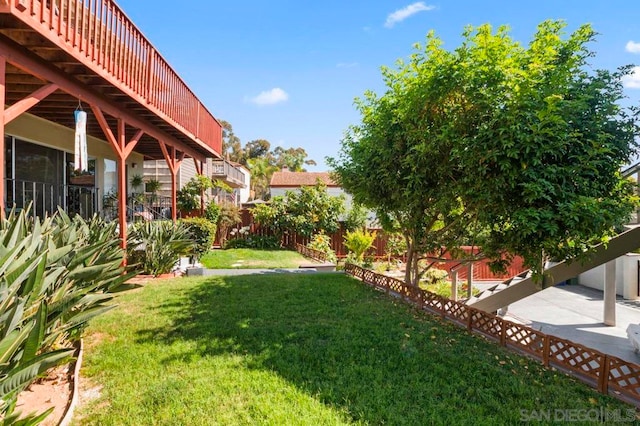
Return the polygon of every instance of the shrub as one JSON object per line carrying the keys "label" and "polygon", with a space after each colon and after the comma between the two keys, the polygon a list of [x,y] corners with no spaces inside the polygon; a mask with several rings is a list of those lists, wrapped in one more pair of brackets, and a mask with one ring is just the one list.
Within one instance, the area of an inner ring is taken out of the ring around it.
{"label": "shrub", "polygon": [[326,254],[328,262],[337,263],[337,257],[335,253],[331,247],[331,239],[325,234],[319,233],[314,235],[311,241],[307,245],[307,247],[321,252]]}
{"label": "shrub", "polygon": [[136,265],[138,270],[144,273],[156,276],[170,272],[181,256],[191,254],[192,244],[189,238],[190,234],[186,226],[179,222],[174,224],[170,221],[153,221],[149,222],[139,222],[131,227],[128,242],[128,254],[130,261]]}
{"label": "shrub", "polygon": [[199,259],[202,255],[211,249],[214,243],[216,232],[216,224],[205,218],[189,218],[181,220],[181,222],[186,228],[193,244],[191,253],[194,257]]}
{"label": "shrub", "polygon": [[235,205],[228,202],[224,202],[220,207],[220,214],[218,220],[219,236],[221,245],[224,246],[229,232],[230,228],[236,225],[241,222],[240,209]]}
{"label": "shrub", "polygon": [[402,255],[406,252],[407,248],[406,241],[404,237],[401,233],[390,233],[387,239],[385,249],[387,256],[387,260],[388,268],[391,269],[391,260],[392,256],[398,256]]}
{"label": "shrub", "polygon": [[227,249],[242,248],[246,248],[268,250],[275,250],[281,248],[280,239],[275,236],[256,236],[258,235],[245,238],[239,238],[227,241],[224,248]]}
{"label": "shrub", "polygon": [[351,208],[347,212],[344,222],[344,228],[348,231],[353,231],[357,229],[365,228],[367,223],[368,215],[369,213],[366,208],[359,204],[354,203]]}
{"label": "shrub", "polygon": [[3,254],[0,272],[0,417],[2,424],[36,424],[49,414],[51,410],[18,420],[20,413],[14,412],[17,395],[35,379],[51,368],[67,362],[74,351],[72,342],[78,339],[90,319],[114,307],[108,303],[131,276],[121,267],[123,256],[115,230],[116,223],[106,224],[96,216],[87,223],[79,215],[72,219],[61,211],[53,217],[42,220],[27,217],[28,209],[18,214],[12,212],[6,220],[0,221],[0,250]]}
{"label": "shrub", "polygon": [[368,249],[372,247],[376,237],[376,232],[374,231],[369,232],[363,229],[358,229],[354,231],[348,231],[344,237],[344,242],[345,246],[353,255],[356,264],[362,264],[364,260],[364,255]]}
{"label": "shrub", "polygon": [[213,187],[213,184],[210,178],[202,175],[197,175],[190,179],[177,193],[177,205],[180,210],[187,212],[199,209],[201,197],[203,192]]}
{"label": "shrub", "polygon": [[220,214],[220,206],[214,202],[209,202],[205,208],[204,215],[205,218],[215,225],[217,224]]}

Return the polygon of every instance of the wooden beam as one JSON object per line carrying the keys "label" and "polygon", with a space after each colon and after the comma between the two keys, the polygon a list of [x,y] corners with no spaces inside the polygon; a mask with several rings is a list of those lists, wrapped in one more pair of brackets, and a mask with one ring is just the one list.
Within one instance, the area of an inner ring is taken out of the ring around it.
{"label": "wooden beam", "polygon": [[59,69],[41,59],[6,37],[0,35],[0,56],[18,68],[34,76],[57,85],[63,91],[92,105],[98,107],[105,113],[113,117],[122,119],[130,125],[143,131],[148,135],[158,140],[162,140],[169,145],[173,146],[191,157],[203,160],[209,155],[218,155],[207,147],[203,147],[207,152],[196,150],[163,131],[119,105],[94,92],[91,88],[69,76]]}
{"label": "wooden beam", "polygon": [[126,210],[127,189],[126,186],[126,159],[119,155],[117,159],[117,179],[118,211],[120,246],[125,252],[123,263],[126,266],[127,231]]}
{"label": "wooden beam", "polygon": [[140,130],[138,130],[136,134],[133,137],[127,144],[124,151],[124,155],[128,158],[131,153],[140,140],[144,134],[144,131]]}
{"label": "wooden beam", "polygon": [[4,112],[4,123],[7,124],[37,104],[49,95],[56,91],[59,87],[54,84],[48,84],[35,91],[20,101],[7,108]]}
{"label": "wooden beam", "polygon": [[203,162],[196,160],[198,159],[193,159],[194,161],[195,166],[197,174],[202,175],[203,173]]}
{"label": "wooden beam", "polygon": [[90,104],[91,108],[107,140],[111,145],[118,157],[122,157],[123,153],[116,138],[113,133],[108,124],[101,109],[96,105]]}

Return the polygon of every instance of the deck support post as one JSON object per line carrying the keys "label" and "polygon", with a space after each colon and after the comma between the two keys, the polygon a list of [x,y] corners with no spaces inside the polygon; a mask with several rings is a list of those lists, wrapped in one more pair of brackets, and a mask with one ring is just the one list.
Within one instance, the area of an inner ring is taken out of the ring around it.
{"label": "deck support post", "polygon": [[458,296],[457,292],[458,288],[458,271],[456,270],[452,272],[451,297],[451,299],[456,301],[458,300]]}
{"label": "deck support post", "polygon": [[[126,251],[127,245],[127,232],[126,209],[127,190],[126,173],[126,161],[129,156],[145,132],[139,129],[127,144],[126,137],[126,125],[123,119],[117,118],[117,138],[113,133],[102,111],[98,105],[91,104],[91,108],[106,138],[116,155],[117,173],[118,182],[117,183],[118,208],[119,230],[119,237],[121,241],[121,248]],[[126,266],[126,257],[124,263]]]}
{"label": "deck support post", "polygon": [[158,142],[171,173],[172,210],[172,220],[175,224],[177,220],[177,173],[179,172],[181,164],[184,158],[184,152],[177,152],[174,146],[167,147],[167,145],[162,141],[158,140]]}
{"label": "deck support post", "polygon": [[604,285],[604,312],[603,314],[604,324],[608,326],[616,326],[616,259],[610,261],[605,264]]}
{"label": "deck support post", "polygon": [[[199,175],[203,175],[204,163],[194,158],[194,162],[197,174]],[[200,199],[200,214],[202,218],[204,215],[204,210],[205,206],[204,201],[204,189],[201,190]]]}
{"label": "deck support post", "polygon": [[5,147],[5,126],[4,115],[6,100],[6,60],[4,57],[0,57],[0,220],[5,219],[6,201],[6,196],[5,192],[6,184],[5,178],[6,170]]}

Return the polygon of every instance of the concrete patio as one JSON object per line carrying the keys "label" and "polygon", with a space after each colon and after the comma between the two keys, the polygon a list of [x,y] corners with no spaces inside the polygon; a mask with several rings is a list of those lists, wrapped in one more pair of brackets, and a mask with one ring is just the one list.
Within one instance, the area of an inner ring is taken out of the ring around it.
{"label": "concrete patio", "polygon": [[607,326],[603,324],[603,292],[579,285],[563,285],[546,289],[510,305],[508,312],[505,318],[528,325],[545,333],[567,339],[634,363],[640,364],[640,355],[636,354],[627,336],[626,330],[629,324],[640,324],[640,301],[634,301],[618,299],[616,303],[616,326]]}

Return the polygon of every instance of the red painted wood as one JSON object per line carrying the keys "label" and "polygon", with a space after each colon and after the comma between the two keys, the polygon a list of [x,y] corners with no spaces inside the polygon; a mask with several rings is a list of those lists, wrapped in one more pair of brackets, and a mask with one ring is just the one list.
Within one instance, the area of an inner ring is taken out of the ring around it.
{"label": "red painted wood", "polygon": [[5,183],[4,179],[6,175],[5,160],[5,129],[4,114],[6,91],[5,81],[6,77],[6,59],[0,55],[0,110],[3,114],[0,114],[0,219],[5,219]]}
{"label": "red painted wood", "polygon": [[6,124],[10,122],[21,114],[25,112],[37,104],[43,99],[57,90],[58,86],[54,84],[51,84],[44,86],[34,92],[23,99],[6,108],[4,112],[4,123]]}
{"label": "red painted wood", "polygon": [[27,53],[12,42],[0,41],[0,56],[6,58],[15,66],[33,75],[57,85],[63,91],[79,98],[93,106],[97,106],[105,113],[117,118],[121,118],[134,127],[143,131],[154,138],[176,146],[188,156],[204,160],[204,155],[183,144],[161,130],[129,112],[121,109],[118,105],[98,95],[82,84],[73,79],[57,68]]}

